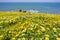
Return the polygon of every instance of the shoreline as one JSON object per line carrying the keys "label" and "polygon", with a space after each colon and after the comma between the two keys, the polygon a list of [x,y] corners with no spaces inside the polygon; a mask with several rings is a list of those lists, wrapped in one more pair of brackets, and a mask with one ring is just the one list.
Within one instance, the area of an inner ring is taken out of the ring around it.
{"label": "shoreline", "polygon": [[[38,12],[35,14],[49,14],[60,15],[60,13],[48,13],[42,12]],[[0,13],[3,12],[20,12],[18,11],[0,11]],[[34,13],[36,12],[26,12],[27,14],[30,13]]]}

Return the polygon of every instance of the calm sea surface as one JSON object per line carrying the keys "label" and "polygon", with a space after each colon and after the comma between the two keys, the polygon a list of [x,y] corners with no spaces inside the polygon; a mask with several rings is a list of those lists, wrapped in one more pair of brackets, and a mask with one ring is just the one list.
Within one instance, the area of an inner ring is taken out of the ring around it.
{"label": "calm sea surface", "polygon": [[27,2],[22,3],[24,2],[18,3],[13,3],[9,2],[11,3],[0,3],[0,11],[9,11],[13,10],[14,11],[18,11],[19,9],[26,10],[33,10],[34,9],[39,11],[39,12],[52,13],[60,13],[60,3],[36,3],[38,2],[34,3],[30,2],[31,3]]}

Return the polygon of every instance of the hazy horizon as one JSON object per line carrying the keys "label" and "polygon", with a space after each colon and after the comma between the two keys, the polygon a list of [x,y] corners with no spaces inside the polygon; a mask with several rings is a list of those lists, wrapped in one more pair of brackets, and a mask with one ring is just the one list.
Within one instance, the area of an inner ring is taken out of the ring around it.
{"label": "hazy horizon", "polygon": [[0,0],[0,2],[60,2],[60,0]]}

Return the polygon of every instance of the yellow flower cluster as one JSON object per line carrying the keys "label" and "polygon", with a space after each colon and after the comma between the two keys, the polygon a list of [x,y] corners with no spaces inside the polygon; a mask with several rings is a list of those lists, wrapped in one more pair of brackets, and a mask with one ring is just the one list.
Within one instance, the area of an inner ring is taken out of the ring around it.
{"label": "yellow flower cluster", "polygon": [[53,40],[51,39],[56,40],[60,40],[60,16],[59,15],[49,14],[29,14],[21,12],[0,12],[1,13],[0,16],[0,40]]}

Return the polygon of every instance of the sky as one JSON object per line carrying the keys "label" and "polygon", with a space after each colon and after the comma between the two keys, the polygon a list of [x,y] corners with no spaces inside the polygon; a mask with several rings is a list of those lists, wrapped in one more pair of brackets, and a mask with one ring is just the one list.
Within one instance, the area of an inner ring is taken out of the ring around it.
{"label": "sky", "polygon": [[60,0],[0,0],[0,2],[60,2]]}

